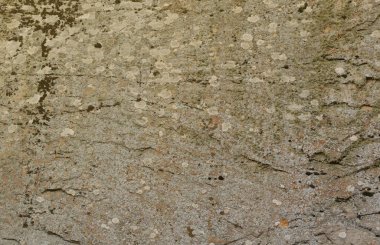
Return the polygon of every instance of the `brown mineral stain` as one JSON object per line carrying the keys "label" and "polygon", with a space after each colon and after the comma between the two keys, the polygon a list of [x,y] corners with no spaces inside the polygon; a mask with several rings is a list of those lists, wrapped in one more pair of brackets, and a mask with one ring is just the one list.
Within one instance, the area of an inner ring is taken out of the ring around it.
{"label": "brown mineral stain", "polygon": [[216,129],[220,123],[221,119],[220,121],[220,117],[216,116],[212,116],[209,121],[208,128],[214,130],[212,129]]}
{"label": "brown mineral stain", "polygon": [[82,93],[83,95],[83,97],[89,96],[93,95],[96,91],[96,89],[94,87],[90,86],[89,86],[85,88]]}
{"label": "brown mineral stain", "polygon": [[360,111],[369,112],[373,111],[373,107],[371,106],[367,106],[365,105],[360,108],[362,110]]}
{"label": "brown mineral stain", "polygon": [[280,228],[284,228],[284,229],[289,227],[289,221],[287,219],[283,218],[281,218],[279,226]]}
{"label": "brown mineral stain", "polygon": [[193,229],[189,226],[188,225],[187,230],[188,236],[192,238],[196,235],[193,234],[194,229]]}
{"label": "brown mineral stain", "polygon": [[220,244],[225,244],[229,241],[225,240],[222,240],[218,238],[214,237],[212,237],[212,236],[208,238],[208,243],[211,244],[209,243]]}

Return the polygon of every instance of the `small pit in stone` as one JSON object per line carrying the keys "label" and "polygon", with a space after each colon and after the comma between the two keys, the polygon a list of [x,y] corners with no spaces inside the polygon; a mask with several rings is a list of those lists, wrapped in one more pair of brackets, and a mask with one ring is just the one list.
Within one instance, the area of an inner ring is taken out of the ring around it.
{"label": "small pit in stone", "polygon": [[373,197],[375,193],[369,191],[365,191],[361,193],[363,194],[361,195],[369,197]]}
{"label": "small pit in stone", "polygon": [[89,105],[87,108],[87,112],[90,112],[94,110],[96,108],[92,105]]}
{"label": "small pit in stone", "polygon": [[195,235],[193,233],[194,229],[192,229],[189,225],[187,228],[187,232],[189,236],[189,237],[193,238]]}

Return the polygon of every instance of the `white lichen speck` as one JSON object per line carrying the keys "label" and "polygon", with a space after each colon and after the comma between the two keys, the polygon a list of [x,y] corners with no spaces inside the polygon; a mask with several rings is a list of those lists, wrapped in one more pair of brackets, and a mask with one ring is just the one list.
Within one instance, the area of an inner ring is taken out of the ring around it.
{"label": "white lichen speck", "polygon": [[27,100],[26,101],[27,103],[32,104],[37,104],[42,96],[41,94],[35,94],[35,95],[31,97]]}
{"label": "white lichen speck", "polygon": [[340,238],[345,239],[347,235],[346,232],[342,231],[343,232],[339,232],[338,235]]}
{"label": "white lichen speck", "polygon": [[273,199],[272,202],[273,203],[278,206],[282,205],[282,202],[276,199]]}
{"label": "white lichen speck", "polygon": [[336,67],[335,69],[335,73],[340,76],[346,75],[346,70],[342,67]]}
{"label": "white lichen speck", "polygon": [[60,133],[61,137],[66,137],[75,135],[74,134],[74,130],[73,130],[69,128],[65,128],[61,133],[61,135]]}
{"label": "white lichen speck", "polygon": [[114,224],[116,224],[120,223],[120,220],[119,219],[115,217],[116,218],[112,218],[111,222]]}

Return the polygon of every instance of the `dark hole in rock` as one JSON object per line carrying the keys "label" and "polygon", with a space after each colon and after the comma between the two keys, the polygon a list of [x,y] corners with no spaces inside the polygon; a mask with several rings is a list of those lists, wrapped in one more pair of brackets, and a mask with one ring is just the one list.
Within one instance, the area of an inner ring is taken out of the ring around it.
{"label": "dark hole in rock", "polygon": [[373,196],[375,193],[367,191],[365,191],[361,193],[363,194],[361,195],[369,197],[373,197]]}
{"label": "dark hole in rock", "polygon": [[92,105],[89,105],[87,109],[87,112],[90,112],[94,110],[96,108]]}

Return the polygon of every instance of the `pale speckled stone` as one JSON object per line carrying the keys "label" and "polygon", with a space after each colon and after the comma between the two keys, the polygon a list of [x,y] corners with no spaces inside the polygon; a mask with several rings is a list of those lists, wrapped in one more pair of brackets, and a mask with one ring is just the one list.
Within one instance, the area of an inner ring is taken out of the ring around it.
{"label": "pale speckled stone", "polygon": [[237,244],[241,245],[276,244],[378,244],[380,232],[378,219],[380,135],[379,93],[380,63],[379,0],[347,1],[322,0],[198,1],[184,0],[12,1],[8,0],[1,3],[0,52],[2,59],[0,67],[0,175],[2,182],[0,189],[0,245],[133,244]]}
{"label": "pale speckled stone", "polygon": [[60,135],[63,137],[73,136],[75,133],[73,132],[75,131],[69,128],[65,128],[61,133]]}
{"label": "pale speckled stone", "polygon": [[17,131],[18,127],[18,125],[10,125],[8,128],[8,133],[15,133]]}
{"label": "pale speckled stone", "polygon": [[345,239],[347,236],[346,232],[342,231],[343,232],[339,232],[338,235],[340,238]]}
{"label": "pale speckled stone", "polygon": [[27,103],[32,104],[37,104],[42,96],[41,94],[35,94],[35,95],[26,100]]}
{"label": "pale speckled stone", "polygon": [[261,18],[257,15],[252,15],[248,17],[247,20],[252,23],[255,23],[259,21],[260,19]]}

